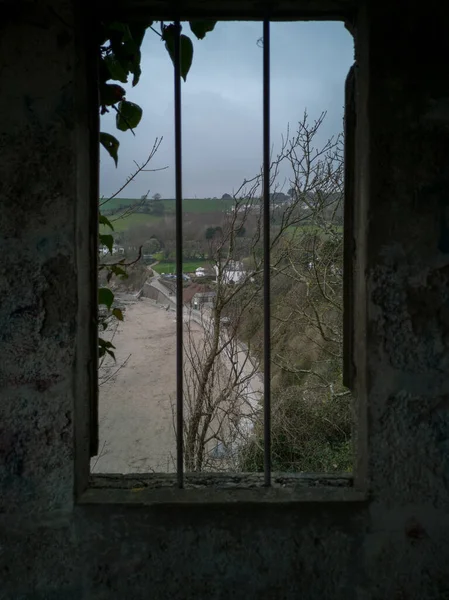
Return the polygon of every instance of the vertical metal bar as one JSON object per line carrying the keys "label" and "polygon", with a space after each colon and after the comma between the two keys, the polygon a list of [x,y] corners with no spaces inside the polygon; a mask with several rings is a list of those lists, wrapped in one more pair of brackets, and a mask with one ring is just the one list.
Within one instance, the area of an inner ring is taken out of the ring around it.
{"label": "vertical metal bar", "polygon": [[265,19],[263,23],[263,245],[264,267],[264,288],[263,292],[264,302],[264,478],[265,486],[271,486],[271,372],[270,307],[270,22]]}
{"label": "vertical metal bar", "polygon": [[175,116],[175,173],[176,191],[175,195],[176,201],[175,219],[176,223],[176,381],[177,385],[176,404],[177,415],[176,413],[177,475],[178,488],[183,488],[184,482],[183,447],[183,299],[182,276],[183,262],[182,243],[183,239],[182,228],[182,155],[181,102],[181,56],[180,37],[181,25],[178,19],[175,24],[174,69],[174,94]]}
{"label": "vertical metal bar", "polygon": [[354,303],[353,299],[354,289],[354,214],[355,192],[355,133],[356,121],[355,98],[355,68],[353,64],[347,76],[345,86],[345,107],[344,128],[345,134],[344,145],[344,241],[343,274],[343,384],[350,389],[354,389]]}

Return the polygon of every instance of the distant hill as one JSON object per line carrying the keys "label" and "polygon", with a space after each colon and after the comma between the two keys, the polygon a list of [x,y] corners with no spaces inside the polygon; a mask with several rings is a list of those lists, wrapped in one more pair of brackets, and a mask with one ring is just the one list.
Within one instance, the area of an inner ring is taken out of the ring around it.
{"label": "distant hill", "polygon": [[[223,199],[183,199],[183,212],[200,213],[218,212],[229,209],[234,203],[233,198]],[[103,209],[107,211],[114,209],[119,209],[121,206],[124,209],[134,205],[137,205],[142,201],[137,198],[114,198],[103,205]],[[175,213],[175,199],[162,199],[165,209],[167,213]],[[100,204],[105,201],[100,199]]]}

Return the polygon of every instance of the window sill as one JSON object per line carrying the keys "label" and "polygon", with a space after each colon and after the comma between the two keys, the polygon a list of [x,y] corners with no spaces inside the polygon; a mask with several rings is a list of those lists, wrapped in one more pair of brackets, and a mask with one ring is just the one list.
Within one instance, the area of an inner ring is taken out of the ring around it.
{"label": "window sill", "polygon": [[268,488],[264,486],[262,474],[217,474],[186,475],[184,489],[177,488],[176,475],[171,474],[113,475],[104,474],[91,476],[87,490],[80,497],[78,503],[82,505],[114,504],[137,505],[177,504],[288,503],[321,502],[362,502],[366,500],[366,493],[353,488],[353,477],[346,474],[328,475],[298,474],[273,474],[272,486]]}

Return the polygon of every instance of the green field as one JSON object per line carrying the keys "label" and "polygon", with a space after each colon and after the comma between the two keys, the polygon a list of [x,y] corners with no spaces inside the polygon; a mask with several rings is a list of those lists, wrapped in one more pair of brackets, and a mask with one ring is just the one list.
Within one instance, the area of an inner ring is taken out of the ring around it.
{"label": "green field", "polygon": [[[115,232],[119,232],[124,231],[128,229],[133,226],[140,225],[147,225],[159,222],[164,217],[160,217],[149,214],[143,213],[132,213],[124,218],[118,218],[117,219],[118,215],[109,215],[108,217],[112,224]],[[109,228],[105,226],[100,226],[100,233],[104,234],[110,232]]]}
{"label": "green field", "polygon": [[[175,273],[176,269],[176,263],[172,261],[170,262],[161,262],[151,268],[159,274],[166,273]],[[194,261],[187,261],[183,263],[183,269],[184,273],[191,273],[195,271],[199,267],[205,267],[209,265],[208,261],[200,260]]]}
{"label": "green field", "polygon": [[[234,204],[234,200],[208,199],[183,199],[183,212],[192,213],[206,213],[222,211],[228,209]],[[103,205],[100,209],[106,211],[119,208],[121,206],[131,206],[140,204],[140,199],[131,198],[114,198]],[[167,212],[171,213],[175,212],[175,199],[163,199],[162,201]],[[100,206],[104,201],[105,200],[100,200]]]}

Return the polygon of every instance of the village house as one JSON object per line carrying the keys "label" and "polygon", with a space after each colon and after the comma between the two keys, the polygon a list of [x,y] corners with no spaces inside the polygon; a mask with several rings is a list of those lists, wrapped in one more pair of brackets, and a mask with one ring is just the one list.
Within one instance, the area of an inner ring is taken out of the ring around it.
{"label": "village house", "polygon": [[[240,261],[228,261],[222,271],[222,275],[221,275],[223,283],[238,283],[244,279],[247,275],[243,263]],[[217,284],[219,279],[219,269],[218,265],[215,265],[214,268]]]}
{"label": "village house", "polygon": [[[123,247],[120,247],[114,244],[112,248],[112,254],[121,254],[123,255],[125,251]],[[100,246],[99,249],[99,254],[103,256],[108,255],[106,254],[110,253],[109,249],[105,246]]]}
{"label": "village house", "polygon": [[206,285],[197,283],[192,283],[183,289],[183,304],[187,306],[193,306],[194,302],[194,298],[197,296],[202,297],[202,295],[212,292],[211,291],[210,287]]}
{"label": "village house", "polygon": [[194,295],[192,299],[192,305],[194,309],[199,310],[204,307],[212,308],[215,302],[216,292],[212,291],[205,292],[199,292]]}

